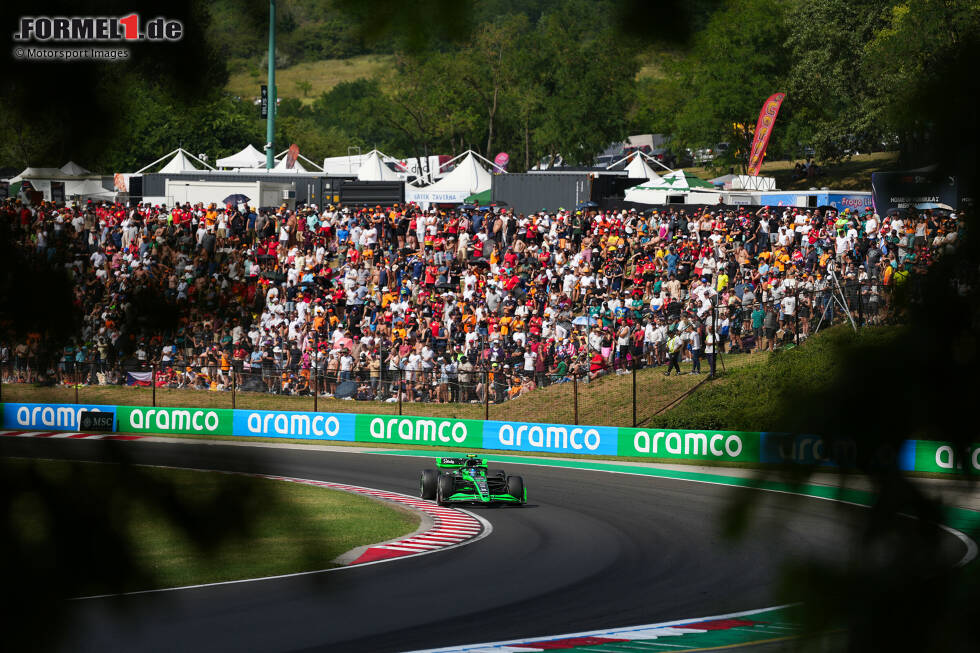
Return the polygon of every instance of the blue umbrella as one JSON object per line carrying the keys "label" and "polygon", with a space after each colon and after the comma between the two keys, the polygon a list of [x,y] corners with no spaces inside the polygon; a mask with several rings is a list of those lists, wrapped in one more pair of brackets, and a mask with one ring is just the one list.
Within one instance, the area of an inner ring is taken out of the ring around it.
{"label": "blue umbrella", "polygon": [[597,321],[594,317],[588,316],[579,316],[572,320],[572,324],[578,326],[590,326],[596,323]]}
{"label": "blue umbrella", "polygon": [[238,205],[236,204],[246,203],[250,201],[249,197],[243,194],[232,194],[225,198],[222,203],[226,205],[231,204]]}
{"label": "blue umbrella", "polygon": [[593,201],[581,202],[575,206],[576,210],[580,210],[594,208],[598,208],[599,205]]}

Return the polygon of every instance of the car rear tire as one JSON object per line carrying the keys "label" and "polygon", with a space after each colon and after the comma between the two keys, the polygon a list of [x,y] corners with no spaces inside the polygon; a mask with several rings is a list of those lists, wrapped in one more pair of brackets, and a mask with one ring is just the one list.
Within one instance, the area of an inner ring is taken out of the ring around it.
{"label": "car rear tire", "polygon": [[488,469],[487,476],[496,476],[502,478],[506,478],[506,472],[501,469]]}
{"label": "car rear tire", "polygon": [[446,500],[453,494],[455,485],[453,477],[449,475],[442,475],[438,477],[436,500],[439,505],[446,505],[447,501]]}
{"label": "car rear tire", "polygon": [[427,500],[432,500],[436,498],[437,486],[439,475],[437,470],[427,469],[422,471],[420,478],[420,498]]}
{"label": "car rear tire", "polygon": [[509,476],[507,479],[507,493],[519,498],[521,504],[525,503],[525,488],[523,478],[520,476]]}

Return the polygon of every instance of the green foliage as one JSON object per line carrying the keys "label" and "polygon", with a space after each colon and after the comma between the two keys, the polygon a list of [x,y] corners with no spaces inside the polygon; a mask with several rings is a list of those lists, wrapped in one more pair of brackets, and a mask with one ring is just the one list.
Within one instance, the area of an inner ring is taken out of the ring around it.
{"label": "green foliage", "polygon": [[876,32],[863,49],[862,63],[868,79],[875,81],[877,113],[889,128],[900,134],[908,164],[941,162],[956,174],[975,174],[977,159],[977,116],[976,99],[980,86],[976,71],[980,65],[980,7],[977,3],[942,0],[918,0],[914,2],[893,2],[884,27]]}
{"label": "green foliage", "polygon": [[129,119],[120,125],[116,132],[98,151],[91,154],[89,159],[95,169],[107,171],[133,171],[149,163],[163,154],[180,146],[195,154],[207,153],[212,159],[239,151],[243,143],[263,141],[263,125],[257,108],[252,105],[219,93],[213,93],[203,97],[197,102],[188,104],[180,101],[161,88],[138,80],[128,80],[128,92],[120,98],[120,109]]}
{"label": "green foliage", "polygon": [[[713,15],[703,30],[695,35],[691,55],[671,67],[685,99],[677,113],[675,134],[679,142],[693,148],[718,142],[730,142],[730,157],[748,153],[756,120],[764,101],[772,94],[781,90],[789,67],[789,60],[782,45],[787,36],[788,29],[784,16],[789,4],[788,0],[733,0]],[[728,166],[736,161],[731,159],[716,161],[719,166]],[[783,123],[787,117],[783,112],[778,120]],[[788,113],[791,109],[787,104],[782,111]]]}
{"label": "green foliage", "polygon": [[627,127],[625,111],[632,103],[636,74],[639,69],[634,43],[608,28],[597,29],[590,19],[593,14],[592,4],[570,1],[559,11],[544,16],[538,26],[537,46],[532,54],[536,59],[535,79],[542,92],[541,108],[536,114],[533,141],[542,153],[560,154],[573,163],[586,163],[611,142],[622,138]]}
{"label": "green foliage", "polygon": [[818,158],[822,160],[841,160],[848,148],[870,151],[871,144],[884,138],[883,125],[880,120],[883,106],[887,103],[887,93],[882,97],[876,66],[861,65],[865,46],[884,25],[890,4],[889,0],[828,0],[820,3],[800,3],[789,12],[787,19],[792,28],[786,43],[794,63],[787,79],[787,91],[795,109],[794,140],[814,147]]}
{"label": "green foliage", "polygon": [[[801,424],[796,410],[786,408],[799,405],[797,401],[812,403],[817,396],[825,396],[830,386],[838,389],[847,356],[857,347],[877,347],[893,343],[900,333],[898,329],[889,327],[865,328],[856,335],[848,324],[821,331],[802,346],[774,353],[763,363],[731,368],[718,382],[710,383],[683,402],[656,418],[657,427],[732,430],[806,432],[824,433],[811,424]],[[860,399],[843,393],[839,399],[848,403]],[[831,407],[818,403],[819,410],[825,411]],[[839,407],[827,413],[833,414]]]}
{"label": "green foliage", "polygon": [[[357,26],[330,1],[304,0],[278,0],[277,5],[277,59],[281,56],[292,62],[314,61],[325,58],[342,58],[368,53],[385,53],[393,51],[390,43],[367,44],[359,37]],[[230,58],[255,59],[263,57],[267,48],[269,6],[267,0],[215,0],[211,5],[212,24],[207,36]]]}
{"label": "green foliage", "polygon": [[[500,151],[511,153],[512,169],[524,170],[544,155],[560,154],[571,163],[586,163],[609,144],[635,132],[672,134],[674,150],[730,142],[729,152],[712,163],[716,171],[743,163],[763,100],[776,91],[788,92],[769,145],[769,158],[802,156],[802,146],[814,146],[820,161],[837,161],[900,136],[908,165],[952,156],[960,168],[969,157],[962,132],[976,112],[968,91],[937,101],[950,87],[974,88],[980,37],[980,10],[974,4],[940,1],[846,0],[694,0],[685,4],[567,0],[488,0],[480,3],[431,0],[421,3],[279,0],[277,56],[278,66],[371,52],[398,52],[395,65],[369,79],[340,85],[317,97],[337,76],[305,79],[300,65],[283,88],[277,135],[314,156],[344,154],[348,145],[375,146],[399,155],[453,154],[472,147],[490,158]],[[263,126],[253,105],[221,97],[226,57],[237,70],[256,73],[248,88],[257,89],[264,76],[258,65],[266,57],[268,5],[264,0],[217,0],[207,5],[191,1],[188,11],[204,34],[173,59],[140,55],[132,65],[97,68],[71,65],[72,87],[84,87],[83,109],[65,117],[58,103],[35,103],[35,75],[10,74],[0,98],[0,159],[5,165],[52,165],[72,157],[106,171],[132,169],[179,145],[211,154],[237,150],[245,141],[264,141]],[[649,15],[657,17],[656,37],[666,39],[645,47],[629,24]],[[678,35],[660,33],[681,15],[687,27]]]}

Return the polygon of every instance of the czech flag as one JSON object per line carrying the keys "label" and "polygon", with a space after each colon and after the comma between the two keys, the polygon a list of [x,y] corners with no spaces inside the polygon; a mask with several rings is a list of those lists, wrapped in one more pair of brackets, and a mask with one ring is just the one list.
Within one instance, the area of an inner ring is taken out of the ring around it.
{"label": "czech flag", "polygon": [[131,386],[150,387],[152,384],[152,372],[127,372],[127,385]]}

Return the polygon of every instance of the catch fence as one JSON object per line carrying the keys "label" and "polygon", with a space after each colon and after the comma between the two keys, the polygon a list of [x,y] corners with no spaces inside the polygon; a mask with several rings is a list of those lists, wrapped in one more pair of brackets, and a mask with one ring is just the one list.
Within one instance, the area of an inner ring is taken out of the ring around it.
{"label": "catch fence", "polygon": [[[888,288],[876,283],[841,282],[816,290],[798,288],[781,296],[763,297],[744,306],[711,304],[698,315],[662,312],[670,322],[665,339],[614,345],[605,357],[594,349],[553,362],[547,371],[525,370],[520,358],[457,363],[447,368],[424,365],[419,369],[388,368],[386,351],[381,354],[382,364],[339,370],[320,365],[279,365],[267,362],[253,365],[241,360],[207,361],[151,360],[112,364],[89,356],[86,360],[64,359],[42,370],[35,357],[14,355],[0,362],[4,384],[42,384],[61,389],[57,401],[158,406],[189,406],[443,416],[460,418],[590,425],[643,426],[713,376],[723,375],[729,365],[742,364],[747,353],[797,346],[822,329],[847,322],[858,328],[894,319]],[[696,338],[693,329],[672,356],[669,340],[688,324],[715,323],[718,340],[713,354],[704,329]],[[124,397],[107,395],[103,390],[132,385]],[[665,379],[666,370],[674,377],[679,367],[681,379]]]}

